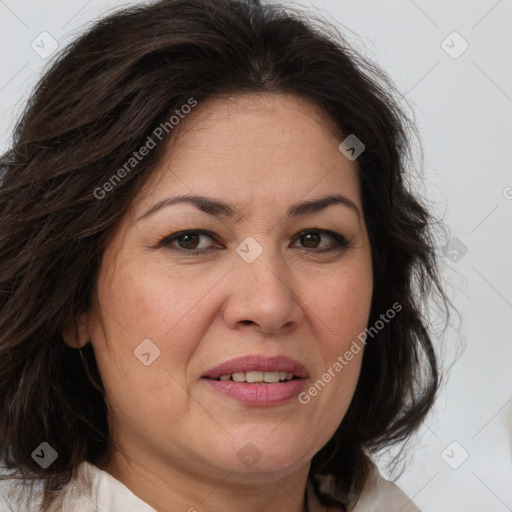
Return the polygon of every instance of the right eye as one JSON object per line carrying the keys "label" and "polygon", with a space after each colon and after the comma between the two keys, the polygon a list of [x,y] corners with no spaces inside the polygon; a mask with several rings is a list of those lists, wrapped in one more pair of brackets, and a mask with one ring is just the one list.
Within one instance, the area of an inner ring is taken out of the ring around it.
{"label": "right eye", "polygon": [[[189,254],[191,255],[204,253],[209,250],[216,247],[207,247],[197,248],[200,243],[200,237],[202,236],[207,237],[213,240],[215,238],[213,234],[207,231],[201,230],[185,230],[173,234],[163,239],[160,243],[160,245],[183,254]],[[179,247],[174,246],[175,242],[179,243]]]}

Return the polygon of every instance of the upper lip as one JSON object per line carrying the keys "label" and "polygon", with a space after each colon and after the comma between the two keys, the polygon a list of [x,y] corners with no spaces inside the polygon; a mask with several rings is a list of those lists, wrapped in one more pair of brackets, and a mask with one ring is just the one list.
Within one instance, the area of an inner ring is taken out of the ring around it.
{"label": "upper lip", "polygon": [[207,371],[203,376],[208,378],[215,379],[219,378],[221,375],[230,374],[238,372],[258,371],[265,372],[273,372],[278,371],[292,373],[299,378],[304,378],[308,376],[306,368],[299,362],[289,357],[281,355],[271,357],[255,354],[256,355],[243,356],[229,360]]}

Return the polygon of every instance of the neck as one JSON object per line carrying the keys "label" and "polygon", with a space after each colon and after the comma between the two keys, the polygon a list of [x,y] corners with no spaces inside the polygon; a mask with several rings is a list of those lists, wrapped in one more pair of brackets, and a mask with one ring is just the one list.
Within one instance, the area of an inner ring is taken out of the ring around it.
{"label": "neck", "polygon": [[201,471],[196,467],[179,467],[180,460],[170,465],[158,460],[148,461],[135,457],[128,460],[115,451],[110,460],[103,456],[95,462],[96,466],[105,471],[125,485],[138,497],[159,512],[172,512],[179,510],[190,512],[229,512],[233,510],[243,510],[247,512],[307,512],[306,499],[307,478],[310,464],[304,465],[292,472],[281,474],[266,472],[246,474],[235,473],[212,468]]}

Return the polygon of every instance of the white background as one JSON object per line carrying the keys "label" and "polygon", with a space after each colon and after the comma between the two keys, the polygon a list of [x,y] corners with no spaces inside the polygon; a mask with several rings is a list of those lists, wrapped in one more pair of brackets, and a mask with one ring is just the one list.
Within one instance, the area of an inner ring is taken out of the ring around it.
{"label": "white background", "polygon": [[[356,48],[378,63],[391,77],[413,110],[420,132],[425,161],[425,190],[445,224],[452,245],[444,261],[444,274],[463,321],[444,337],[448,382],[427,422],[411,445],[407,469],[396,482],[424,512],[512,512],[512,343],[510,332],[512,325],[512,243],[512,179],[510,149],[512,142],[512,0],[451,1],[441,0],[394,0],[383,2],[375,0],[315,0],[301,4],[336,23]],[[31,47],[46,30],[59,44],[59,49],[76,36],[92,21],[108,11],[133,2],[94,0],[7,0],[0,3],[0,151],[7,149],[15,119],[23,107],[30,90],[51,58],[41,58]],[[467,349],[457,360],[454,355],[461,337]],[[465,43],[455,31],[469,44],[467,50],[457,56]],[[390,476],[383,464],[385,456],[380,461],[383,474]],[[450,467],[459,465],[467,451],[468,457],[457,469]],[[462,243],[468,251],[460,258]],[[448,375],[448,365],[455,360]]]}

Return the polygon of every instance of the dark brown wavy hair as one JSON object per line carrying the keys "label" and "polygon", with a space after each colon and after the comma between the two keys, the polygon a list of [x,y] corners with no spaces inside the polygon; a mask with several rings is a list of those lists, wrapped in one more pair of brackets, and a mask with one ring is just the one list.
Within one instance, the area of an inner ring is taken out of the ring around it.
{"label": "dark brown wavy hair", "polygon": [[[82,460],[92,462],[116,447],[109,437],[108,408],[91,344],[79,351],[65,345],[62,334],[66,328],[77,330],[80,315],[95,306],[95,282],[108,237],[161,160],[173,133],[170,129],[152,151],[126,174],[111,192],[98,199],[98,191],[172,113],[193,98],[199,103],[214,96],[260,92],[293,93],[312,100],[324,110],[326,119],[346,135],[355,134],[367,147],[357,159],[364,215],[371,243],[374,288],[369,322],[371,326],[397,301],[403,309],[367,342],[358,386],[347,413],[333,437],[313,458],[310,473],[321,502],[349,510],[357,500],[373,465],[371,454],[409,439],[425,419],[440,389],[441,374],[433,337],[424,306],[429,297],[438,301],[447,319],[452,304],[443,288],[433,229],[437,221],[417,192],[413,192],[412,137],[418,130],[400,105],[402,98],[387,75],[373,63],[354,50],[335,26],[308,11],[252,0],[162,0],[114,12],[98,21],[57,55],[38,83],[14,129],[12,143],[0,159],[0,457],[6,470],[15,470],[4,477],[44,486],[40,511],[45,511],[73,476]],[[42,441],[57,449],[58,459],[44,470],[30,456]],[[330,475],[331,488],[323,488],[315,476]]]}

